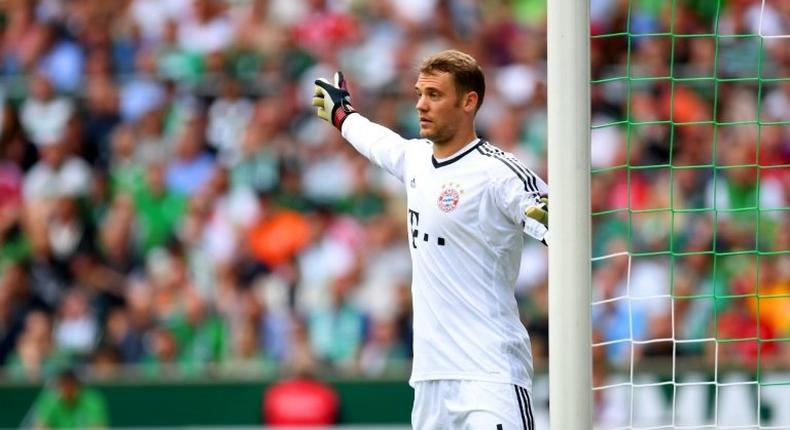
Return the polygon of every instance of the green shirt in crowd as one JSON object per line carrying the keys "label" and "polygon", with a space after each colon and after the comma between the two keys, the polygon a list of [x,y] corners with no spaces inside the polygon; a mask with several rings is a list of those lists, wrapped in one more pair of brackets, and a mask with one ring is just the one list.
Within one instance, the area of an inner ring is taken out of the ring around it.
{"label": "green shirt in crowd", "polygon": [[153,194],[146,188],[141,188],[134,196],[137,217],[141,244],[143,249],[146,253],[155,247],[165,245],[170,237],[175,231],[187,208],[187,200],[184,196],[168,191],[158,195]]}
{"label": "green shirt in crowd", "polygon": [[40,428],[95,428],[106,427],[108,423],[105,401],[102,395],[94,390],[83,388],[76,398],[74,402],[66,402],[56,390],[50,390],[44,393],[37,401],[34,407],[35,419],[35,427]]}

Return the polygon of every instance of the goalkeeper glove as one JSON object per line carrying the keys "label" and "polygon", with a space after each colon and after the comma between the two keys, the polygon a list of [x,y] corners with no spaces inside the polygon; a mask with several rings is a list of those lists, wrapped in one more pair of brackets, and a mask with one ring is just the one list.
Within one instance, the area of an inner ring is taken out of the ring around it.
{"label": "goalkeeper glove", "polygon": [[317,115],[321,118],[329,122],[340,130],[344,121],[351,113],[357,112],[351,105],[350,95],[342,72],[339,71],[334,74],[334,84],[329,83],[327,80],[322,78],[315,80],[315,90],[312,105],[317,108]]}
{"label": "goalkeeper glove", "polygon": [[524,212],[526,216],[535,220],[548,227],[548,197],[544,195],[538,200],[538,204],[531,206],[527,207]]}

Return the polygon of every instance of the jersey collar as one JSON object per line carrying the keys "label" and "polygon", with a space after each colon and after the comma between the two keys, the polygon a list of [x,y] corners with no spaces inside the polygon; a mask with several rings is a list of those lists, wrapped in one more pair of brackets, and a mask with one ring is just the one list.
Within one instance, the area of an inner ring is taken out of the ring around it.
{"label": "jersey collar", "polygon": [[459,160],[482,144],[483,140],[479,138],[476,138],[453,155],[447,158],[442,159],[438,161],[432,154],[431,159],[434,168],[438,168],[446,166],[455,162]]}

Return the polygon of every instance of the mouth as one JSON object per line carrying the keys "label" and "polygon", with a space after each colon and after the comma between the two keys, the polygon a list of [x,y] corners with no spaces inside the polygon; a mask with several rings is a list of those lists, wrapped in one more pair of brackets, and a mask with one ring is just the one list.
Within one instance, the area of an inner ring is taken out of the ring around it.
{"label": "mouth", "polygon": [[427,125],[431,123],[432,123],[432,121],[428,119],[424,118],[420,118],[419,122],[421,126]]}

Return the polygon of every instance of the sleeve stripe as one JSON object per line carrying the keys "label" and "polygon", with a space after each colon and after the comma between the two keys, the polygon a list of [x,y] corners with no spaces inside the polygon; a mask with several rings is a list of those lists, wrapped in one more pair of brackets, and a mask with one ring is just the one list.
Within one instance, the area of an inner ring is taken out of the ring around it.
{"label": "sleeve stripe", "polygon": [[487,142],[484,143],[484,144],[478,147],[478,151],[482,154],[496,159],[500,161],[511,169],[524,184],[525,191],[539,194],[539,190],[537,186],[535,177],[523,164],[516,159],[511,157],[507,157],[504,152],[494,147]]}

